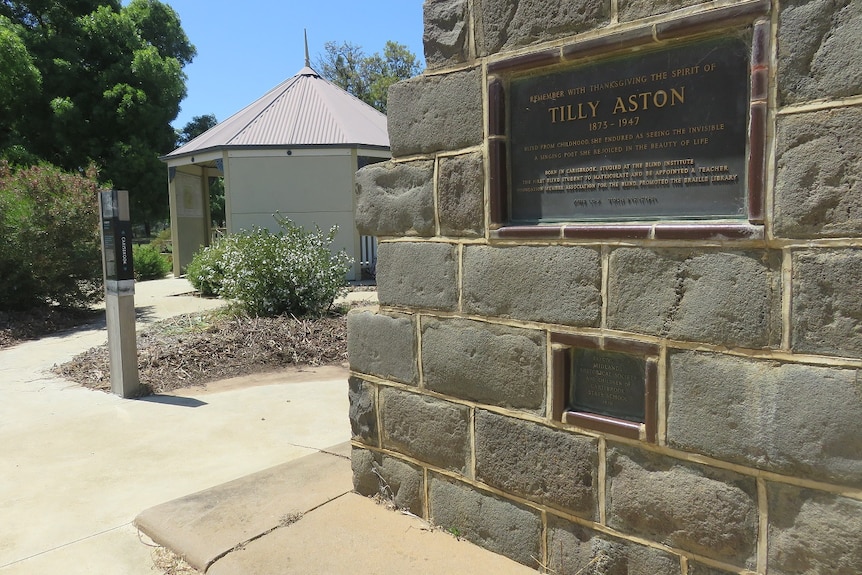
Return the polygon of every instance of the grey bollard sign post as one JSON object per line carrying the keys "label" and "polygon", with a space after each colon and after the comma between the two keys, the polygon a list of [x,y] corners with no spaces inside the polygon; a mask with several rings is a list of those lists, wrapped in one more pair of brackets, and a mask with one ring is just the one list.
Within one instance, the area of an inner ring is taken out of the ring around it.
{"label": "grey bollard sign post", "polygon": [[111,385],[113,393],[124,398],[133,398],[141,395],[141,388],[138,375],[134,299],[135,284],[132,254],[132,239],[128,195],[127,191],[108,190],[99,192],[106,308]]}

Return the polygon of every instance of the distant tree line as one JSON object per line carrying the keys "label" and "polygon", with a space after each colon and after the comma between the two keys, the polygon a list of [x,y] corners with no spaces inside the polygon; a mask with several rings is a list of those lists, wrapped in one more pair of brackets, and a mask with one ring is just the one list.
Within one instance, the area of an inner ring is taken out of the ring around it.
{"label": "distant tree line", "polygon": [[392,84],[415,76],[421,72],[421,67],[413,53],[404,45],[391,41],[386,42],[382,55],[377,53],[367,57],[362,48],[349,42],[338,43],[331,41],[324,44],[324,53],[319,56],[315,64],[320,75],[382,112],[386,114],[388,89]]}

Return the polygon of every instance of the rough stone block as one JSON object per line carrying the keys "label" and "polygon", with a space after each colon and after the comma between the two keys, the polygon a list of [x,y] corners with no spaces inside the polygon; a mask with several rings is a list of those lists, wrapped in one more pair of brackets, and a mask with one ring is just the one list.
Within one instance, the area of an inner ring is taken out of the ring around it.
{"label": "rough stone block", "polygon": [[779,116],[777,134],[777,166],[774,215],[776,236],[799,238],[838,237],[857,237],[862,235],[862,109],[854,106],[842,109]]}
{"label": "rough stone block", "polygon": [[780,260],[778,253],[764,252],[743,253],[720,251],[700,251],[684,249],[654,250],[634,248],[620,248],[611,253],[608,288],[608,324],[609,328],[639,332],[675,339],[754,348],[779,346],[781,333]]}
{"label": "rough stone block", "polygon": [[682,8],[707,3],[708,0],[619,0],[619,22],[629,22],[640,19],[670,12]]}
{"label": "rough stone block", "polygon": [[600,252],[595,249],[572,246],[525,246],[505,247],[467,246],[464,253],[463,304],[465,311],[481,315],[580,326],[599,327],[601,319],[601,269]]}
{"label": "rough stone block", "polygon": [[390,388],[384,388],[379,391],[379,406],[382,430],[382,447],[409,455],[433,465],[468,475],[470,464],[469,408],[442,400]]}
{"label": "rough stone block", "polygon": [[353,475],[353,481],[354,489],[359,493],[366,496],[372,496],[378,493],[379,480],[373,472],[372,464],[374,460],[375,454],[371,451],[353,446],[351,453],[351,467]]}
{"label": "rough stone block", "polygon": [[779,484],[771,484],[768,491],[769,511],[768,544],[768,562],[770,575],[806,575],[810,574],[857,575],[862,561],[862,502],[830,494]]}
{"label": "rough stone block", "polygon": [[728,571],[712,568],[702,564],[691,561],[689,561],[688,571],[688,575],[735,575],[735,573]]}
{"label": "rough stone block", "polygon": [[388,95],[388,125],[392,155],[397,158],[417,154],[428,154],[443,150],[457,150],[481,144],[483,139],[482,69],[476,68],[444,75],[420,76],[394,84],[390,87]]}
{"label": "rough stone block", "polygon": [[348,314],[347,331],[348,356],[351,370],[409,384],[416,384],[418,380],[417,358],[418,346],[415,325],[412,316],[396,314],[389,315],[367,311],[354,311]]}
{"label": "rough stone block", "polygon": [[580,516],[591,519],[597,518],[598,448],[596,439],[546,427],[533,423],[477,409],[475,423],[476,461],[476,478],[505,492],[544,504],[558,507]]}
{"label": "rough stone block", "polygon": [[548,515],[548,535],[549,573],[578,573],[584,575],[679,575],[681,571],[681,564],[678,557],[656,549],[632,543],[605,535],[558,517]]}
{"label": "rough stone block", "polygon": [[687,451],[694,451],[732,462],[782,473],[862,486],[862,436],[859,426],[862,416],[862,380],[857,370],[751,360],[708,353],[682,352],[671,355],[668,379],[669,399],[667,432],[669,445]]}
{"label": "rough stone block", "polygon": [[830,355],[838,355],[858,358],[862,357],[862,274],[862,250],[857,249],[796,252],[793,257],[793,276],[791,321],[792,325],[792,349],[797,352],[820,353]]}
{"label": "rough stone block", "polygon": [[571,0],[563,3],[558,0],[532,0],[528,2],[514,2],[510,0],[481,0],[477,30],[477,42],[481,57],[504,51],[574,35],[606,25],[610,17],[610,0]]}
{"label": "rough stone block", "polygon": [[354,448],[351,459],[354,475],[354,487],[358,493],[368,496],[376,496],[395,505],[399,509],[405,509],[418,516],[423,516],[424,476],[422,469],[398,459],[366,450]]}
{"label": "rough stone block", "polygon": [[395,458],[381,455],[380,459],[375,468],[381,483],[381,495],[392,503],[399,509],[404,509],[420,517],[424,515],[424,474],[421,468]]}
{"label": "rough stone block", "polygon": [[478,237],[484,234],[484,170],[481,153],[473,153],[440,159],[438,180],[438,204],[440,228],[441,235],[449,236]]}
{"label": "rough stone block", "polygon": [[[534,558],[540,557],[542,525],[540,514],[537,510],[475,490],[468,486],[433,474],[430,479],[429,494],[429,513],[431,521],[446,530],[459,535],[485,548],[532,567],[536,565]],[[465,571],[469,571],[469,567],[465,565]]]}
{"label": "rough stone block", "polygon": [[544,408],[546,373],[545,361],[546,353],[545,339],[541,332],[494,325],[468,320],[439,320],[427,318],[422,321],[422,359],[425,384],[428,389],[459,398],[505,407],[542,413]]}
{"label": "rough stone block", "polygon": [[386,305],[454,311],[458,306],[457,272],[458,258],[456,246],[444,243],[428,242],[386,242],[378,245],[377,280],[379,304]]}
{"label": "rough stone block", "polygon": [[349,398],[349,416],[352,434],[352,439],[375,446],[379,446],[375,393],[376,389],[375,385],[356,377],[350,377],[348,394]]}
{"label": "rough stone block", "polygon": [[424,31],[423,35],[424,53],[427,66],[429,70],[434,70],[465,62],[469,59],[469,48],[468,44],[469,32],[468,11],[469,5],[467,0],[425,0],[423,8]]}
{"label": "rough stone block", "polygon": [[355,218],[356,226],[360,234],[382,237],[393,236],[433,236],[435,232],[433,189],[433,161],[417,161],[404,163],[385,162],[377,163],[364,167],[356,173],[356,191],[357,197]]}
{"label": "rough stone block", "polygon": [[856,1],[840,0],[789,0],[781,4],[778,28],[778,55],[779,101],[783,105],[824,98],[840,98],[859,94],[862,83],[862,45],[859,41],[859,31],[862,26],[862,4]]}
{"label": "rough stone block", "polygon": [[635,535],[742,567],[753,567],[758,520],[755,479],[730,472],[695,465],[628,447],[608,447],[607,508],[608,524],[624,533]]}

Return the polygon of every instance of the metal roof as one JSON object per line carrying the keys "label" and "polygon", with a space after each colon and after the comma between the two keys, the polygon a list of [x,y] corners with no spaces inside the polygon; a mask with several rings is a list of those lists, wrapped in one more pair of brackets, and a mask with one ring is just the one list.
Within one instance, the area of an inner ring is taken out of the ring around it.
{"label": "metal roof", "polygon": [[295,75],[272,89],[259,99],[209,130],[165,156],[165,160],[216,149],[236,147],[315,145],[360,145],[389,147],[386,115],[323,78],[307,65]]}

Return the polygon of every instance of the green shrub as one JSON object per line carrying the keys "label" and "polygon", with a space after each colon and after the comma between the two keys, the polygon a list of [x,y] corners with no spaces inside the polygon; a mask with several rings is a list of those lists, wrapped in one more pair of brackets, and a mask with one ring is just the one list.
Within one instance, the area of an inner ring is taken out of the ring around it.
{"label": "green shrub", "polygon": [[325,234],[319,229],[307,231],[277,214],[280,230],[277,234],[261,229],[228,236],[213,247],[207,248],[197,254],[187,270],[187,276],[195,287],[204,293],[204,286],[223,298],[236,300],[247,313],[259,316],[273,316],[288,313],[296,315],[316,314],[328,309],[345,284],[345,276],[353,261],[343,252],[333,254],[330,250],[336,227]]}
{"label": "green shrub", "polygon": [[138,281],[144,281],[165,278],[171,270],[171,264],[160,252],[156,246],[150,244],[148,245],[133,245],[133,262],[135,273],[135,279]]}
{"label": "green shrub", "polygon": [[99,222],[97,194],[99,187],[94,169],[89,169],[84,175],[67,173],[52,165],[41,165],[12,170],[5,161],[0,161],[0,279],[0,309],[10,310],[31,308],[51,304],[67,307],[84,307],[102,298],[102,273],[99,240]]}
{"label": "green shrub", "polygon": [[194,255],[192,260],[187,266],[185,271],[186,277],[195,289],[205,296],[211,297],[220,295],[224,276],[224,266],[223,262],[224,244],[234,241],[237,236],[230,236],[215,244],[201,249]]}
{"label": "green shrub", "polygon": [[172,253],[172,243],[171,245],[172,235],[171,228],[166,228],[158,233],[157,235],[150,243],[155,249],[162,253]]}

